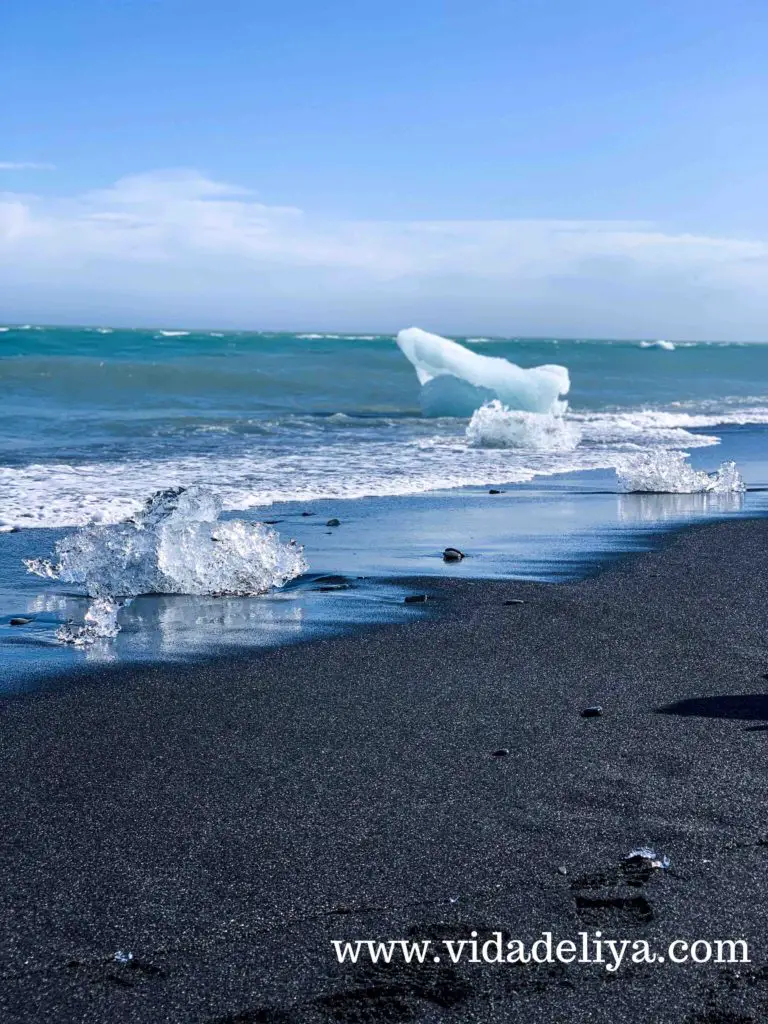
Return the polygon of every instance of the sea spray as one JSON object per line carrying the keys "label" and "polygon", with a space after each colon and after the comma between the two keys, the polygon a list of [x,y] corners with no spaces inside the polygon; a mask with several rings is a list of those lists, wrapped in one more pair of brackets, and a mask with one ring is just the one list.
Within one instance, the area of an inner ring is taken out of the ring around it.
{"label": "sea spray", "polygon": [[724,462],[714,474],[696,470],[688,463],[688,453],[663,449],[625,456],[615,468],[621,486],[626,492],[735,494],[745,492],[744,482],[734,462],[730,461]]}
{"label": "sea spray", "polygon": [[566,451],[576,449],[581,437],[578,427],[560,416],[549,413],[535,413],[512,410],[496,399],[486,403],[474,412],[466,431],[467,443],[474,448],[512,448],[543,451]]}
{"label": "sea spray", "polygon": [[301,574],[308,567],[300,545],[281,542],[277,533],[266,525],[238,520],[220,521],[221,503],[217,495],[201,486],[156,492],[133,518],[112,526],[92,524],[62,538],[55,546],[55,559],[24,560],[29,571],[40,576],[81,585],[88,595],[97,599],[88,610],[82,634],[71,631],[58,639],[81,644],[97,636],[114,636],[118,631],[116,598],[150,594],[225,595],[248,596],[262,594]]}

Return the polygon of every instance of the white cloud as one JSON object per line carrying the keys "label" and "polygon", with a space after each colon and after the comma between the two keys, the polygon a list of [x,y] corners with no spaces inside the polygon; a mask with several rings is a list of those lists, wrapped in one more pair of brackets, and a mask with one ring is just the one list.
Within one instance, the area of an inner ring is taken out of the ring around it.
{"label": "white cloud", "polygon": [[10,161],[0,161],[0,171],[36,170],[55,170],[55,166],[51,164],[25,161],[18,162]]}
{"label": "white cloud", "polygon": [[54,199],[0,192],[0,289],[15,300],[25,318],[165,320],[226,325],[391,329],[414,320],[441,330],[616,336],[768,337],[768,242],[758,240],[666,232],[658,226],[633,222],[502,220],[494,221],[329,221],[292,207],[267,206],[246,190],[185,169],[128,176],[101,190]]}

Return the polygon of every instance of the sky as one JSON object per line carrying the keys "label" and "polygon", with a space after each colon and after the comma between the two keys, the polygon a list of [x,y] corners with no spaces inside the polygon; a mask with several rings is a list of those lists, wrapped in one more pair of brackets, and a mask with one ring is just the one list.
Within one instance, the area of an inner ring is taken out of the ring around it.
{"label": "sky", "polygon": [[76,0],[2,0],[0,15],[0,321],[391,331],[413,323],[442,332],[609,337],[681,337],[768,340],[768,7],[763,0],[674,0],[630,5],[611,0],[387,0],[284,0]]}

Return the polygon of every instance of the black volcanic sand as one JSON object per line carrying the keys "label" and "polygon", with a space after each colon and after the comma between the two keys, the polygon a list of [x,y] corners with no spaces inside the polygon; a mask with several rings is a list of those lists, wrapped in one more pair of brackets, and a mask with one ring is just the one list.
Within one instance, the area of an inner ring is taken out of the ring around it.
{"label": "black volcanic sand", "polygon": [[[198,665],[102,669],[69,688],[0,704],[2,804],[0,827],[0,1019],[4,1022],[189,1022],[232,1024],[260,1022],[477,1021],[733,1024],[768,1020],[768,820],[768,519],[709,525],[677,535],[660,551],[633,557],[579,584],[414,581],[414,592],[430,589],[432,616],[396,626]],[[649,938],[661,952],[673,938],[747,938],[751,965],[628,965],[612,976],[599,966],[399,964],[376,968],[336,964],[331,938],[463,938],[472,929],[534,939],[545,929],[564,939],[599,928],[607,938]],[[671,869],[628,877],[620,866],[632,847],[648,843],[671,857]],[[603,717],[582,718],[583,708],[601,704]],[[112,960],[117,949],[134,953],[128,966]]]}

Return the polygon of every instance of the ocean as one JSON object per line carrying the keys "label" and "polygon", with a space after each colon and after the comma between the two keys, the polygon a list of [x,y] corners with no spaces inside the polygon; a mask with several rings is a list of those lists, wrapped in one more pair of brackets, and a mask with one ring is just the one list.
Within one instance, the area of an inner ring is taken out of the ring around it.
{"label": "ocean", "polygon": [[[768,478],[768,346],[757,343],[614,341],[586,339],[456,338],[471,353],[508,360],[525,369],[552,364],[567,368],[571,384],[564,416],[535,408],[510,416],[492,405],[473,417],[424,400],[427,390],[392,336],[22,326],[0,327],[0,530],[19,530],[0,537],[0,643],[21,662],[57,663],[63,647],[55,631],[87,609],[83,588],[28,575],[21,560],[49,555],[58,539],[85,524],[117,524],[138,512],[152,493],[165,489],[203,487],[218,497],[222,520],[273,521],[274,530],[304,546],[306,568],[286,587],[262,600],[206,594],[157,598],[152,612],[123,609],[121,637],[106,650],[193,651],[211,643],[268,642],[285,634],[286,605],[291,604],[290,634],[385,609],[388,616],[403,602],[399,590],[386,589],[361,601],[355,587],[337,582],[334,611],[301,585],[322,575],[390,579],[435,573],[556,579],[582,575],[600,556],[646,543],[649,531],[688,519],[763,511]],[[747,489],[700,487],[701,472],[714,473],[725,460],[735,462]],[[468,550],[462,563],[446,567],[439,554],[448,543]],[[11,616],[34,615],[34,626],[25,632],[7,625]],[[648,457],[662,460],[629,494]]]}

